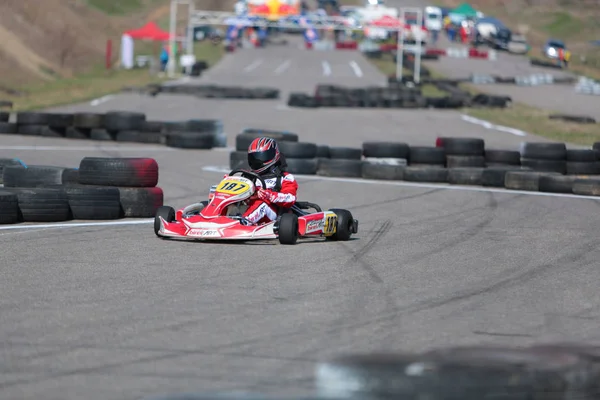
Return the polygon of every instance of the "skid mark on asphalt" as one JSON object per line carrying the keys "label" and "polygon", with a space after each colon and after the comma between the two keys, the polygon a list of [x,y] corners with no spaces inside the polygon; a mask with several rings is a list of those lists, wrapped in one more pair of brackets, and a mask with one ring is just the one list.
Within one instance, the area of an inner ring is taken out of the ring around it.
{"label": "skid mark on asphalt", "polygon": [[383,236],[389,232],[393,225],[392,220],[387,220],[381,224],[375,224],[379,227],[373,231],[374,235],[359,249],[355,252],[350,261],[350,262],[359,263],[364,270],[368,273],[373,282],[383,283],[384,281],[377,272],[372,265],[363,260],[364,258]]}

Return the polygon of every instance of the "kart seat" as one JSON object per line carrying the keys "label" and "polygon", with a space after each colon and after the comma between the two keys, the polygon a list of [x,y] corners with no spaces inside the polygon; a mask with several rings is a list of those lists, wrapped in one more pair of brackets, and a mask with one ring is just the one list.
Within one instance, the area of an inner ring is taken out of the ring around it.
{"label": "kart seat", "polygon": [[292,212],[293,212],[299,216],[300,216],[308,214],[310,213],[304,210],[314,209],[318,212],[322,211],[320,207],[316,204],[309,202],[300,201],[296,201],[294,205],[290,208]]}

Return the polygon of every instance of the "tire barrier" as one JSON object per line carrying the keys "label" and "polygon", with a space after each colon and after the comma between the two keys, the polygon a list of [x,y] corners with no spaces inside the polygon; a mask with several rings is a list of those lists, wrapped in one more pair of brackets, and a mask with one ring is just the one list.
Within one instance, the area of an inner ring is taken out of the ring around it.
{"label": "tire barrier", "polygon": [[571,399],[590,400],[599,398],[600,350],[593,344],[540,344],[524,348],[481,346],[441,348],[419,353],[348,354],[318,362],[315,371],[315,384],[318,397],[343,399],[418,399],[439,400],[484,399],[500,398],[509,400],[534,399],[545,399],[564,400]]}
{"label": "tire barrier", "polygon": [[563,69],[563,66],[555,61],[555,62],[537,59],[531,59],[530,61],[530,65],[535,66],[548,68],[559,69]]}
{"label": "tire barrier", "polygon": [[509,96],[500,96],[484,94],[473,95],[450,83],[442,82],[434,83],[439,90],[444,91],[449,94],[444,97],[431,97],[423,96],[420,87],[411,87],[395,82],[386,87],[349,88],[330,85],[318,85],[314,96],[304,93],[291,92],[287,103],[288,107],[307,108],[335,107],[341,108],[454,108],[471,107],[505,108],[511,106],[512,100]]}
{"label": "tire barrier", "polygon": [[560,84],[575,84],[578,78],[572,77],[554,76],[550,74],[532,74],[525,76],[503,77],[504,76],[491,75],[473,74],[468,78],[468,82],[475,84],[499,84],[523,86],[534,86]]}
{"label": "tire barrier", "polygon": [[271,100],[280,98],[280,90],[275,88],[265,87],[250,88],[235,86],[199,85],[176,84],[178,85],[169,84],[171,85],[149,85],[141,90],[153,96],[160,94],[166,94],[189,95],[201,98],[214,99],[238,99]]}
{"label": "tire barrier", "polygon": [[71,220],[113,220],[123,218],[146,218],[153,217],[157,209],[163,205],[163,191],[158,185],[159,168],[156,160],[149,158],[108,158],[84,157],[77,168],[36,165],[27,165],[18,159],[0,159],[4,187],[0,189],[0,224],[12,224],[20,222],[61,222]]}
{"label": "tire barrier", "polygon": [[561,114],[551,114],[550,116],[549,114],[549,119],[556,120],[562,120],[567,122],[583,124],[594,124],[597,122],[596,121],[593,117],[577,115]]}
{"label": "tire barrier", "polygon": [[584,77],[580,77],[575,87],[576,93],[588,95],[600,95],[600,83],[592,79]]}
{"label": "tire barrier", "polygon": [[223,124],[221,120],[209,120],[193,119],[186,121],[148,121],[145,114],[134,112],[110,111],[106,113],[57,113],[23,112],[16,113],[16,123],[9,123],[5,113],[0,113],[0,134],[18,134],[22,135],[94,140],[156,144],[163,144],[169,147],[192,149],[211,149],[215,147],[226,147],[227,138],[223,131]]}
{"label": "tire barrier", "polygon": [[247,162],[247,147],[256,136],[269,136],[278,140],[287,171],[295,174],[368,179],[478,186],[516,190],[555,193],[567,193],[591,196],[600,196],[600,142],[595,143],[591,149],[567,149],[565,143],[553,143],[523,142],[519,150],[487,149],[483,139],[475,138],[439,137],[433,146],[411,146],[407,143],[370,141],[364,142],[362,148],[332,147],[298,141],[298,135],[288,132],[248,130],[236,136],[236,150],[230,153],[230,168],[249,168]]}

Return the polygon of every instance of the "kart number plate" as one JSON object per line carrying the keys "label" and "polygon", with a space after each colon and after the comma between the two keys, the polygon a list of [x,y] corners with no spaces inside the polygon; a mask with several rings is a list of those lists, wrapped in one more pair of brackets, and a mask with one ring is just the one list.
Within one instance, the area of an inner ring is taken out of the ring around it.
{"label": "kart number plate", "polygon": [[332,235],[336,232],[337,224],[337,215],[333,214],[325,217],[325,223],[323,229],[323,234],[328,236]]}
{"label": "kart number plate", "polygon": [[225,180],[220,183],[216,189],[216,193],[221,193],[233,195],[239,194],[244,192],[251,187],[247,184],[239,181],[233,182],[229,180]]}
{"label": "kart number plate", "polygon": [[220,236],[218,231],[213,229],[203,229],[193,228],[188,232],[188,236],[207,237],[218,237]]}

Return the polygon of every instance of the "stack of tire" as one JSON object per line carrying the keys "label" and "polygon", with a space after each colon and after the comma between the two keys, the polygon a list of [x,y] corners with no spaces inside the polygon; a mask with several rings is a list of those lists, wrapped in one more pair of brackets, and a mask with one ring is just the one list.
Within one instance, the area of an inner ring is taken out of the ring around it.
{"label": "stack of tire", "polygon": [[207,85],[191,85],[183,84],[181,85],[161,85],[159,92],[165,93],[191,95],[202,98],[219,99],[244,99],[267,100],[278,99],[280,95],[280,90],[276,88],[266,87],[258,87],[254,88],[227,86]]}
{"label": "stack of tire", "polygon": [[21,222],[59,222],[73,219],[80,220],[111,220],[123,218],[144,218],[153,217],[158,207],[163,206],[163,190],[156,186],[158,182],[158,163],[152,158],[105,158],[87,157],[81,160],[79,169],[50,166],[27,165],[15,159],[12,164],[5,163],[3,170],[4,187],[0,190],[0,223],[6,224]]}
{"label": "stack of tire", "polygon": [[9,115],[5,113],[0,113],[0,133],[61,138],[84,139],[103,141],[110,141],[144,143],[165,144],[170,147],[202,149],[210,149],[214,147],[226,147],[226,137],[223,132],[223,125],[221,120],[193,120],[178,122],[148,121],[145,114],[134,112],[112,111],[105,113],[60,113],[20,112],[16,114],[16,123],[9,123]]}

